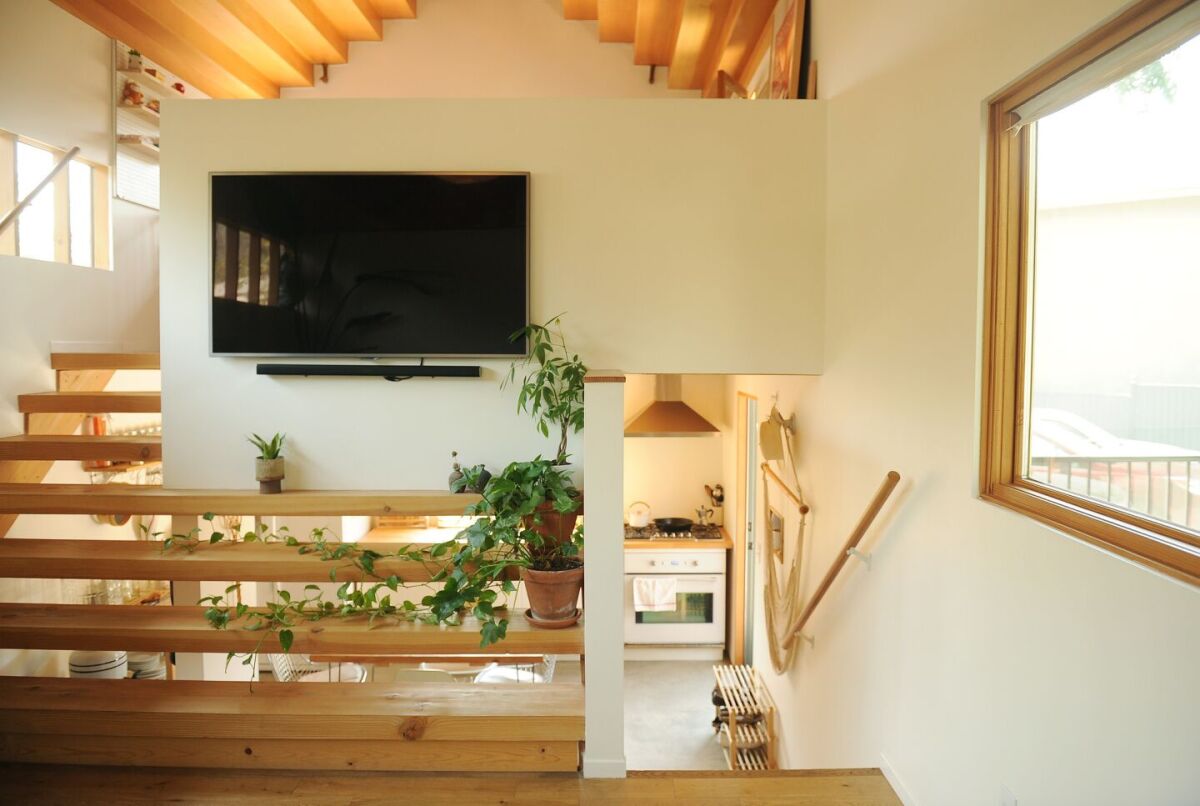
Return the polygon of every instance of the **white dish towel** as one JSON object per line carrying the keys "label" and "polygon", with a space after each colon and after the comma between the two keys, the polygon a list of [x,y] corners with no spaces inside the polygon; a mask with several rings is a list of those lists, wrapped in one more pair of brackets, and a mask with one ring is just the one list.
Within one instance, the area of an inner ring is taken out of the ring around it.
{"label": "white dish towel", "polygon": [[635,576],[633,580],[633,595],[634,611],[639,612],[668,612],[677,610],[677,578],[668,576]]}

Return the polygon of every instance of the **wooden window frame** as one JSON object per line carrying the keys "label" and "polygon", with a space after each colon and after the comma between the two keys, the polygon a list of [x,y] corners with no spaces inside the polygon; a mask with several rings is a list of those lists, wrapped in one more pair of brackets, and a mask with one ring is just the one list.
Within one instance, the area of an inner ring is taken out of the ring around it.
{"label": "wooden window frame", "polygon": [[[109,167],[77,155],[71,160],[88,166],[91,170],[92,210],[92,261],[86,265],[72,263],[70,259],[70,223],[68,181],[69,166],[58,173],[53,180],[55,191],[55,258],[51,262],[83,268],[110,269]],[[23,143],[50,152],[56,161],[60,160],[68,151],[22,135],[0,128],[0,214],[7,212],[18,202],[15,154],[17,143]],[[18,256],[19,246],[16,235],[18,225],[14,223],[0,234],[0,255]]]}
{"label": "wooden window frame", "polygon": [[1030,379],[1028,352],[1031,341],[1030,303],[1032,299],[1029,262],[1031,248],[1035,126],[1024,126],[1013,132],[1017,108],[1121,44],[1187,5],[1191,0],[1142,0],[1079,40],[989,100],[988,111],[985,273],[983,327],[980,497],[1026,515],[1138,563],[1195,585],[1200,585],[1200,534],[1024,477],[1020,471],[1024,465],[1026,396]]}

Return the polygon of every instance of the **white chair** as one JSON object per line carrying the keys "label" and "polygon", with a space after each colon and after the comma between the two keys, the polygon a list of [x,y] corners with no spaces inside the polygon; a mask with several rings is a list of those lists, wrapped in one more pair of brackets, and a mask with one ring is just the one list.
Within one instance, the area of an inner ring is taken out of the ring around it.
{"label": "white chair", "polygon": [[340,682],[361,683],[367,681],[367,671],[365,667],[356,663],[318,664],[311,662],[307,656],[270,653],[269,657],[275,679],[280,682]]}
{"label": "white chair", "polygon": [[494,683],[547,683],[552,681],[556,663],[556,655],[545,655],[541,663],[531,667],[525,667],[517,665],[501,665],[496,662],[475,676],[474,682],[483,684]]}

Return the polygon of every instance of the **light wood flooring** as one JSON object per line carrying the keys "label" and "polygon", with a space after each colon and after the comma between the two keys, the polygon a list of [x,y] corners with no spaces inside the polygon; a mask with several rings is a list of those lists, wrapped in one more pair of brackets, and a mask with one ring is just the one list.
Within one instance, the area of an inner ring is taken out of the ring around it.
{"label": "light wood flooring", "polygon": [[404,774],[359,772],[298,774],[277,772],[0,765],[0,802],[7,804],[134,804],[157,803],[190,804],[251,804],[282,803],[321,806],[328,804],[454,804],[458,806],[575,806],[618,806],[781,806],[797,804],[808,806],[900,806],[900,802],[878,770],[820,770],[732,775],[728,773],[682,772],[645,773],[621,780],[584,780],[573,774]]}

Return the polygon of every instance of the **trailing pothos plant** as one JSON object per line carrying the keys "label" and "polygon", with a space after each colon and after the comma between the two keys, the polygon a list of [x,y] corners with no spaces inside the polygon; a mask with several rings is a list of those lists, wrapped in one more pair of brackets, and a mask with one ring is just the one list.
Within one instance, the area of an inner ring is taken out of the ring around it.
{"label": "trailing pothos plant", "polygon": [[510,338],[513,342],[525,338],[529,340],[529,356],[513,363],[501,385],[502,389],[517,382],[518,372],[524,371],[517,400],[518,412],[529,413],[543,437],[549,437],[553,429],[559,434],[559,442],[554,463],[560,465],[567,463],[567,439],[570,432],[580,433],[584,426],[584,378],[588,369],[578,355],[570,352],[561,331],[561,314],[542,324],[531,324],[515,332]]}
{"label": "trailing pothos plant", "polygon": [[[466,509],[476,519],[452,539],[430,546],[404,545],[389,553],[335,540],[329,530],[317,528],[305,541],[290,534],[285,527],[276,532],[242,534],[243,542],[280,542],[330,564],[329,581],[336,581],[340,571],[350,569],[365,582],[343,582],[331,599],[318,584],[306,585],[301,596],[280,589],[277,599],[255,609],[239,601],[240,582],[200,600],[207,622],[216,629],[236,628],[263,634],[255,649],[246,653],[228,652],[227,662],[238,656],[249,666],[271,635],[275,635],[283,652],[291,650],[296,625],[332,618],[367,616],[368,626],[399,621],[460,624],[467,613],[478,619],[482,648],[505,639],[508,621],[500,596],[515,593],[514,569],[559,570],[577,566],[584,533],[581,526],[564,543],[548,538],[537,529],[543,524],[544,502],[560,514],[578,511],[581,499],[566,472],[541,456],[532,461],[512,463],[486,483],[480,500]],[[377,569],[384,561],[397,559],[420,564],[429,572],[430,582],[407,583],[396,574],[382,575]],[[198,527],[188,533],[164,538],[163,551],[195,551],[202,543],[221,543],[227,536],[215,531],[205,541]],[[438,589],[416,601],[405,597],[405,588],[432,585]],[[481,467],[468,470],[456,484],[466,488],[478,484]],[[211,522],[214,516],[208,512],[203,518]]]}

